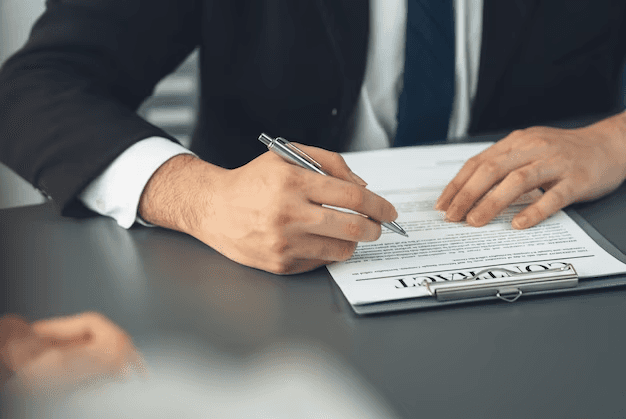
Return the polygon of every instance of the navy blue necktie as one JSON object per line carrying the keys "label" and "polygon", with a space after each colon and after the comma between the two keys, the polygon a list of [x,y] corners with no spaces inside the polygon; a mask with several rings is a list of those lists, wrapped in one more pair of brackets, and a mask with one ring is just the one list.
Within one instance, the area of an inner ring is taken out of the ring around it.
{"label": "navy blue necktie", "polygon": [[400,96],[398,106],[398,124],[394,146],[407,146],[427,142],[441,141],[446,139],[454,94],[454,68],[455,62],[454,35],[453,0],[408,0],[405,64],[403,90]]}

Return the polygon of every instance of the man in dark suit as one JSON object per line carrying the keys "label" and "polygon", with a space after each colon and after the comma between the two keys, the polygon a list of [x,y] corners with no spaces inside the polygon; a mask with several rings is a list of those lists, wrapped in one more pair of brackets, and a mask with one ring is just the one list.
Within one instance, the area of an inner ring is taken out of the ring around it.
{"label": "man in dark suit", "polygon": [[[370,2],[363,0],[267,0],[251,1],[167,0],[50,0],[27,45],[6,64],[0,77],[0,156],[7,164],[53,199],[65,215],[82,208],[80,196],[102,172],[143,140],[157,137],[176,140],[136,116],[134,111],[158,81],[196,47],[200,47],[202,90],[198,125],[191,149],[197,155],[175,155],[157,168],[142,187],[137,212],[145,221],[191,234],[235,261],[277,273],[299,272],[351,256],[358,241],[375,240],[380,234],[380,225],[363,217],[331,211],[319,203],[350,208],[379,221],[390,221],[397,216],[391,204],[367,190],[333,151],[345,151],[359,123],[357,119],[369,55]],[[523,192],[541,186],[547,191],[543,198],[518,215],[512,225],[518,229],[532,226],[569,203],[598,196],[616,188],[626,176],[626,117],[618,112],[618,85],[626,48],[626,3],[620,0],[483,0],[479,71],[466,134],[519,130],[469,161],[444,191],[437,205],[453,221],[465,218],[472,225],[484,225]],[[310,145],[306,149],[338,179],[324,178],[292,166],[265,151],[255,139],[262,130]],[[600,122],[575,131],[535,126],[589,115],[606,115]],[[410,10],[430,10],[429,1],[408,0]],[[500,181],[500,185],[478,206],[473,205]],[[405,108],[400,97],[400,116]]]}

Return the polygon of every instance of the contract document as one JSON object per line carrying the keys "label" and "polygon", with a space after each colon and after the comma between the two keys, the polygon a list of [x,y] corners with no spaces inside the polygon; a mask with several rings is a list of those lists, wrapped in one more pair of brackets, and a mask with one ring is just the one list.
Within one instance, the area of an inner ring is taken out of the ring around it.
{"label": "contract document", "polygon": [[[511,227],[512,217],[542,194],[539,190],[526,194],[496,218],[483,227],[472,227],[463,222],[455,223],[445,221],[443,213],[434,209],[435,202],[444,188],[460,169],[466,160],[488,147],[491,143],[465,144],[401,148],[342,154],[351,169],[366,181],[369,189],[390,201],[398,211],[398,222],[408,234],[408,239],[383,228],[381,237],[376,242],[360,243],[351,260],[327,265],[328,270],[355,311],[359,313],[411,308],[411,301],[432,297],[424,281],[433,283],[469,279],[481,271],[496,268],[502,268],[521,273],[559,268],[572,264],[581,279],[626,273],[626,265],[604,250],[575,222],[563,210],[534,227],[524,230],[516,230]],[[486,278],[509,276],[497,270],[480,274]]]}

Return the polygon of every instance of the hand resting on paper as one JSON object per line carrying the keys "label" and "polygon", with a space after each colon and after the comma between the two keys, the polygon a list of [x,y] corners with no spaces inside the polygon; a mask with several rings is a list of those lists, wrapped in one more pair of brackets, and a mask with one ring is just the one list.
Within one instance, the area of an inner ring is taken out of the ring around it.
{"label": "hand resting on paper", "polygon": [[543,188],[545,192],[541,198],[523,210],[512,219],[512,226],[518,230],[534,226],[559,210],[573,203],[598,198],[616,189],[626,177],[626,114],[622,113],[589,126],[576,129],[563,129],[536,127],[516,131],[479,154],[469,159],[440,195],[435,208],[446,211],[446,219],[457,222],[465,218],[468,224],[474,226],[484,226],[523,194],[536,188]]}

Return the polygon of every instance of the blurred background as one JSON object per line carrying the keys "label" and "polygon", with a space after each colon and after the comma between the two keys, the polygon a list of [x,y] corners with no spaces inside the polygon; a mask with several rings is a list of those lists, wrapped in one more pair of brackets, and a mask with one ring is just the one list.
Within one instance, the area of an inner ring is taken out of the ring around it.
{"label": "blurred background", "polygon": [[[196,115],[197,93],[197,52],[193,52],[179,68],[156,87],[154,93],[141,107],[138,112],[151,122],[164,129],[169,133],[179,139],[184,146],[189,146]],[[0,0],[0,65],[27,41],[32,25],[43,12],[45,7],[45,0]],[[44,203],[45,199],[37,190],[7,167],[0,162],[0,209],[12,207]]]}

